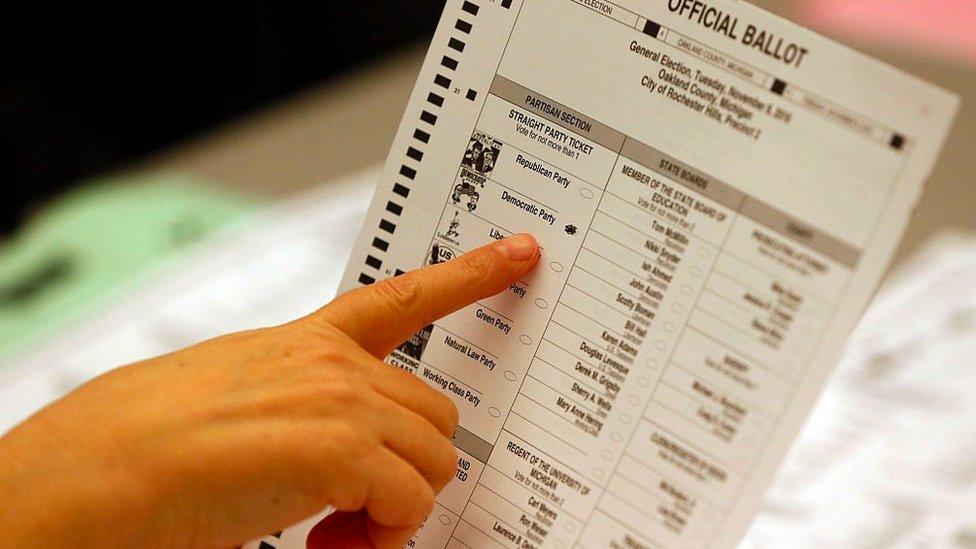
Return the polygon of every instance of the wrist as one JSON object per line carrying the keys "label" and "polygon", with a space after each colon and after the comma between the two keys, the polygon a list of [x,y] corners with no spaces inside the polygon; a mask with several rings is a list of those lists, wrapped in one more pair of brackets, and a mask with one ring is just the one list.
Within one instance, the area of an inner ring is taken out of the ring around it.
{"label": "wrist", "polygon": [[6,540],[11,542],[11,546],[55,545],[53,538],[59,520],[56,509],[61,504],[45,505],[50,498],[46,484],[51,481],[52,475],[44,481],[44,471],[50,472],[45,460],[29,454],[27,439],[30,434],[23,432],[28,428],[21,425],[0,439],[0,497],[4,503],[4,512],[0,514],[0,528],[10,536]]}
{"label": "wrist", "polygon": [[0,531],[4,532],[5,543],[10,542],[13,547],[46,547],[133,546],[127,543],[138,535],[136,506],[125,490],[119,487],[127,484],[115,473],[98,467],[94,460],[68,447],[67,441],[60,441],[50,429],[45,429],[43,419],[36,417],[0,438],[0,501],[4,501],[0,521]]}

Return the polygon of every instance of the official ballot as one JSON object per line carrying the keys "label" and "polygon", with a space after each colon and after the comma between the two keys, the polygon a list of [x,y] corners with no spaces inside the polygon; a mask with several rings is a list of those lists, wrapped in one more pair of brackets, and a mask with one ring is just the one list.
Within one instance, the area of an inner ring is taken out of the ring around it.
{"label": "official ballot", "polygon": [[[448,0],[340,288],[346,290],[454,258],[496,239],[522,232],[535,234],[544,250],[538,268],[503,292],[426,327],[386,359],[450,397],[460,410],[457,474],[409,546],[425,548],[583,548],[728,547],[737,544],[891,258],[958,108],[957,97],[752,6],[729,0]],[[303,549],[307,532],[322,515],[247,546]]]}

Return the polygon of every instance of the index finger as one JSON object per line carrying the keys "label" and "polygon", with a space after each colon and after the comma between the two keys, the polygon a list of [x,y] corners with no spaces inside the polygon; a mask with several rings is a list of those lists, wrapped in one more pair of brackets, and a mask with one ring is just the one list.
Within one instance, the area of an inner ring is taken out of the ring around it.
{"label": "index finger", "polygon": [[317,314],[344,332],[365,349],[381,358],[428,324],[475,302],[503,291],[531,270],[539,259],[539,247],[532,235],[520,234],[493,243],[470,252],[454,260],[407,273],[342,295]]}

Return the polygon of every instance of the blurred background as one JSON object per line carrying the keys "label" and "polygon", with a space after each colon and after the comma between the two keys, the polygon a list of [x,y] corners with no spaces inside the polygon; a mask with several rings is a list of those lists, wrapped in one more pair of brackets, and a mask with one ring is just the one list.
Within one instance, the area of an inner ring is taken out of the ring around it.
{"label": "blurred background", "polygon": [[[9,198],[0,202],[0,433],[43,404],[114,365],[173,349],[225,331],[285,321],[331,298],[441,10],[442,0],[240,3],[233,6],[173,1],[164,5],[112,2],[67,6],[44,1],[5,6],[0,31],[4,62],[0,77],[0,177]],[[929,546],[976,547],[976,530],[967,517],[976,516],[976,429],[967,391],[976,389],[970,358],[976,350],[976,47],[976,3],[971,0],[761,0],[755,3],[963,96],[963,107],[879,298],[852,341],[849,354],[805,432],[746,545],[770,548],[809,539],[809,546]],[[936,426],[953,435],[927,453],[905,442],[925,438]],[[825,452],[825,440],[840,430],[846,437],[845,452]],[[846,494],[833,508],[815,504],[839,492]],[[972,478],[947,475],[949,471],[972,471]],[[897,478],[925,479],[914,483],[897,485]]]}
{"label": "blurred background", "polygon": [[2,40],[5,60],[0,89],[0,178],[13,189],[13,199],[5,202],[0,228],[9,233],[19,225],[35,205],[82,180],[125,166],[208,130],[394,52],[432,32],[442,5],[436,0],[394,3],[367,0],[358,2],[301,1],[282,5],[266,2],[242,2],[230,8],[218,3],[170,2],[158,6],[109,1],[90,5],[64,6],[49,2],[18,3],[4,13]]}

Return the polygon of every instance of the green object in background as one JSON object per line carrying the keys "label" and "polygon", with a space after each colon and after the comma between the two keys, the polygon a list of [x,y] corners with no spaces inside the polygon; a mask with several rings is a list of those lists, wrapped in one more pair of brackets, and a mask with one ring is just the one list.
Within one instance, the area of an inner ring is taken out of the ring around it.
{"label": "green object in background", "polygon": [[0,244],[0,366],[20,352],[78,321],[108,299],[123,295],[135,282],[158,266],[171,255],[217,229],[257,209],[259,203],[250,198],[220,190],[201,180],[178,174],[151,174],[144,176],[93,181],[57,201],[37,216],[11,241]]}

